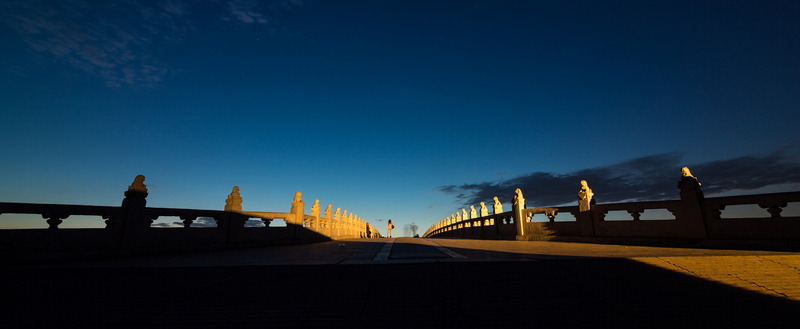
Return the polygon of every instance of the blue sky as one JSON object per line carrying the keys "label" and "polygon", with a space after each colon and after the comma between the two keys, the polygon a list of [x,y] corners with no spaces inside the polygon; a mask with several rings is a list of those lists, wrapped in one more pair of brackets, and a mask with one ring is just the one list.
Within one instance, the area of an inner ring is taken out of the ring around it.
{"label": "blue sky", "polygon": [[[403,225],[415,221],[422,230],[458,209],[497,192],[504,202],[520,186],[528,199],[562,203],[578,191],[578,179],[587,179],[601,202],[631,199],[630,191],[649,190],[642,197],[676,198],[680,166],[689,166],[702,183],[718,193],[798,190],[798,151],[800,106],[800,5],[795,1],[748,2],[744,1],[647,3],[640,1],[589,2],[479,1],[72,1],[26,1],[0,3],[0,138],[2,142],[0,202],[120,205],[125,190],[137,174],[145,174],[150,206],[184,208],[221,209],[233,186],[240,186],[245,211],[288,211],[294,192],[302,191],[309,208],[314,199],[352,212],[381,228],[388,217]],[[591,182],[606,178],[626,183],[597,186]],[[19,225],[6,219],[3,227]]]}

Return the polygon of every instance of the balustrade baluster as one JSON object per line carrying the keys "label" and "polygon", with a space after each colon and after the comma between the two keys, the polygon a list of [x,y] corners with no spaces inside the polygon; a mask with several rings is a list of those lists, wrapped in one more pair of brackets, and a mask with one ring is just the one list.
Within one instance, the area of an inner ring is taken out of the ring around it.
{"label": "balustrade baluster", "polygon": [[632,216],[634,221],[636,221],[640,220],[641,213],[644,211],[641,209],[628,209],[627,212]]}
{"label": "balustrade baluster", "polygon": [[554,220],[558,212],[558,210],[556,209],[545,209],[544,211],[545,215],[549,218],[550,222],[554,222]]}
{"label": "balustrade baluster", "polygon": [[106,224],[105,228],[108,229],[112,229],[116,228],[118,221],[118,216],[104,215],[102,215],[102,219],[105,219],[104,223]]}
{"label": "balustrade baluster", "polygon": [[197,216],[187,215],[180,215],[180,220],[181,218],[184,226],[184,228],[189,228],[194,221],[196,220]]}
{"label": "balustrade baluster", "polygon": [[782,207],[787,207],[788,203],[788,202],[781,200],[777,200],[768,203],[764,202],[759,202],[758,205],[762,208],[767,208],[767,210],[771,215],[771,217],[776,218],[777,218],[781,217],[780,213],[782,212]]}
{"label": "balustrade baluster", "polygon": [[43,219],[47,219],[46,222],[49,226],[48,228],[51,229],[58,229],[58,226],[63,222],[62,220],[67,218],[71,215],[65,214],[42,214]]}

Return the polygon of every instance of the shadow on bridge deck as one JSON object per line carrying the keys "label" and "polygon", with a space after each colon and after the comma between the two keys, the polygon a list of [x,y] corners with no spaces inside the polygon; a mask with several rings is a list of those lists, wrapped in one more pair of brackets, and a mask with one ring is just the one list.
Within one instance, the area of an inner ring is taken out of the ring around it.
{"label": "shadow on bridge deck", "polygon": [[[526,249],[538,246],[529,242],[520,242],[491,250],[466,242],[434,240],[443,246],[412,239],[383,240],[375,241],[336,241],[304,246],[261,248],[251,250],[38,266],[1,268],[0,285],[3,295],[0,313],[7,327],[224,328],[260,327],[279,328],[477,328],[518,326],[563,328],[610,327],[616,328],[741,327],[797,328],[800,318],[800,303],[788,298],[751,291],[648,264],[633,257],[688,256],[700,260],[712,257],[757,257],[766,253],[728,251],[690,251],[648,250],[607,251],[611,258],[593,251],[581,256],[577,250],[594,248],[590,245],[539,247],[539,254]],[[387,261],[373,261],[389,242],[394,242]],[[793,274],[772,273],[775,280],[794,280],[800,272],[796,267]],[[767,253],[797,261],[797,253]],[[786,292],[798,290],[798,281],[786,282]],[[766,275],[770,273],[747,273],[748,269],[739,269],[740,275]],[[464,256],[460,260],[445,251]]]}

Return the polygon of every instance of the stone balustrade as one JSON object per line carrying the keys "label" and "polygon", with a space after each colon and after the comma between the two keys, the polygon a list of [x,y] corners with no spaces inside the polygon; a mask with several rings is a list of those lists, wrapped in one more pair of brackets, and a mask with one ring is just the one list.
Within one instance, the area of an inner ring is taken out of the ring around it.
{"label": "stone balustrade", "polygon": [[[48,229],[0,229],[0,258],[10,262],[18,262],[78,259],[122,255],[156,253],[167,251],[191,251],[306,243],[339,239],[381,237],[377,229],[359,217],[351,213],[347,216],[332,215],[329,206],[324,215],[319,214],[318,208],[312,208],[312,215],[306,215],[300,192],[296,193],[290,212],[284,213],[274,212],[243,211],[237,186],[228,197],[224,210],[211,210],[146,207],[147,190],[143,178],[140,174],[129,188],[120,207],[23,203],[0,203],[0,214],[40,214],[48,225]],[[59,225],[68,220],[70,216],[98,216],[105,220],[105,228],[59,229]],[[167,216],[180,218],[182,227],[156,228],[151,226],[156,219]],[[211,228],[191,227],[198,218],[212,218],[217,225]],[[264,227],[246,227],[245,223],[252,218],[259,219],[264,223]],[[275,218],[286,221],[286,227],[269,226]]]}
{"label": "stone balustrade", "polygon": [[[445,237],[561,241],[697,246],[702,247],[743,247],[800,250],[800,216],[782,217],[781,212],[789,203],[800,202],[800,192],[796,192],[705,198],[697,179],[684,167],[679,185],[680,200],[653,201],[595,204],[592,191],[584,180],[578,193],[579,206],[536,208],[525,208],[521,191],[516,191],[512,211],[472,218],[464,218],[465,211],[458,212],[463,216],[452,215],[436,223],[425,232],[424,237]],[[721,218],[725,206],[756,205],[764,210],[764,216],[753,218]],[[651,219],[641,219],[645,211],[656,213],[668,218]],[[533,216],[542,216],[543,221],[532,221]],[[612,219],[606,218],[611,211],[617,216]]]}

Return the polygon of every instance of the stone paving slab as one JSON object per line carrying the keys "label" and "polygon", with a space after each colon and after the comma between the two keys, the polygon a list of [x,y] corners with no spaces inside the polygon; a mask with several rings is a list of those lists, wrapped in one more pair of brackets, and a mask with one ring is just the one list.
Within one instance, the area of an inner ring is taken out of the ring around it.
{"label": "stone paving slab", "polygon": [[[169,328],[485,328],[490,327],[617,328],[738,327],[796,328],[800,320],[800,302],[796,297],[800,275],[800,255],[793,253],[656,248],[545,242],[399,239],[366,242],[336,241],[306,246],[267,248],[240,251],[20,267],[4,267],[0,273],[0,315],[5,327]],[[387,261],[371,261],[392,241]],[[440,250],[437,245],[463,257],[458,260]],[[391,255],[396,249],[403,258],[393,262]],[[415,262],[413,249],[425,256]]]}
{"label": "stone paving slab", "polygon": [[439,249],[437,245],[432,245],[425,240],[415,239],[401,239],[401,243],[394,243],[391,252],[390,259],[426,259],[447,258],[451,258],[448,254]]}
{"label": "stone paving slab", "polygon": [[684,273],[694,276],[761,293],[800,301],[800,256],[769,255],[761,256],[716,256],[694,257],[650,257],[646,258],[638,257],[632,259],[646,264]]}

